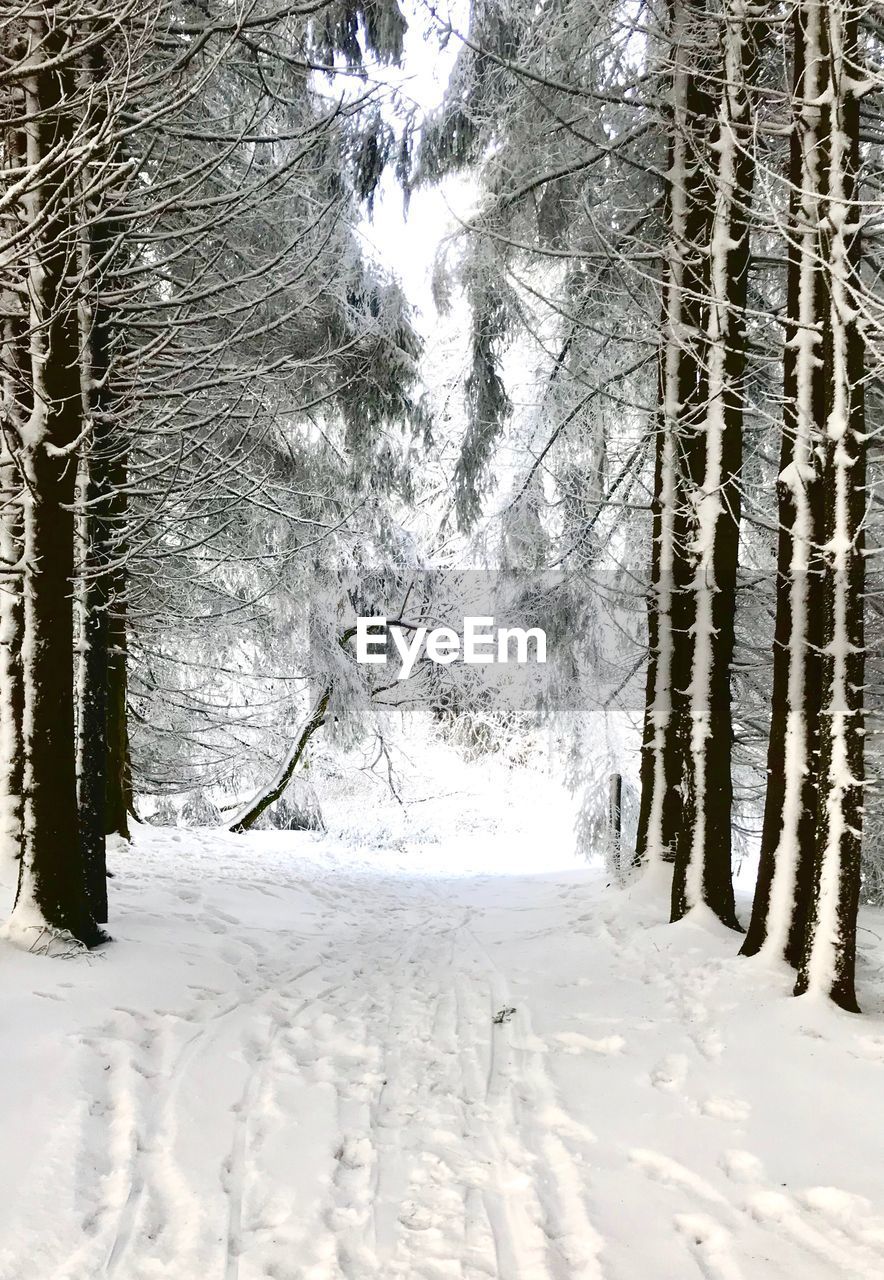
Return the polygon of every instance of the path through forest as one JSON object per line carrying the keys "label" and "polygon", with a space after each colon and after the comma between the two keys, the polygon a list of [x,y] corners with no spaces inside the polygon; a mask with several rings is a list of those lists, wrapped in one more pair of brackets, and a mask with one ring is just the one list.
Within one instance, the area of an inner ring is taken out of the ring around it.
{"label": "path through forest", "polygon": [[[784,998],[786,978],[734,958],[734,938],[718,926],[665,925],[655,894],[612,891],[599,873],[575,867],[541,874],[497,875],[508,853],[482,838],[458,849],[462,875],[444,874],[451,850],[353,850],[319,837],[285,834],[239,837],[147,831],[112,861],[116,946],[102,955],[59,963],[2,949],[5,1067],[0,1132],[7,1157],[0,1166],[0,1279],[167,1280],[446,1280],[595,1280],[878,1277],[884,1275],[884,1170],[881,1166],[884,1023]],[[822,1113],[834,1144],[817,1137]]]}

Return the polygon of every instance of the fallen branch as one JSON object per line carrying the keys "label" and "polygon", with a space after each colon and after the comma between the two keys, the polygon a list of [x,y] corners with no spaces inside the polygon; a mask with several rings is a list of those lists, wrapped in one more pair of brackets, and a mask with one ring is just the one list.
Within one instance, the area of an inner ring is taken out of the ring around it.
{"label": "fallen branch", "polygon": [[[332,686],[330,682],[316,701],[308,719],[298,735],[292,748],[272,780],[255,795],[245,806],[241,807],[227,823],[227,830],[233,833],[242,833],[250,829],[265,811],[283,796],[289,784],[313,734],[325,724],[325,718],[332,692]],[[340,637],[339,644],[343,649],[356,633],[358,629],[354,626],[347,629]],[[397,618],[388,620],[388,626],[397,626],[411,630],[416,629],[415,625]],[[368,694],[372,698],[385,690],[376,688]]]}
{"label": "fallen branch", "polygon": [[312,736],[325,722],[325,716],[331,695],[330,684],[324,690],[315,704],[308,719],[298,735],[292,748],[275,776],[247,805],[240,809],[228,823],[228,830],[234,833],[241,833],[251,828],[261,815],[282,796],[287,788]]}

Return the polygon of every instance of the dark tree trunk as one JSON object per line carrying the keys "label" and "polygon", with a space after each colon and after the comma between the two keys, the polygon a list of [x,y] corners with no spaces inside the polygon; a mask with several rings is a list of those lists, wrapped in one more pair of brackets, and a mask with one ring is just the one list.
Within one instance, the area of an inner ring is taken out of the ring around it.
{"label": "dark tree trunk", "polygon": [[691,292],[695,297],[690,326],[701,334],[685,387],[685,529],[690,579],[678,594],[682,643],[684,694],[679,693],[679,729],[683,757],[683,819],[677,838],[672,907],[674,921],[702,901],[728,926],[737,928],[731,862],[733,732],[731,698],[741,506],[740,494],[746,362],[746,305],[750,238],[749,219],[754,173],[749,87],[754,80],[759,34],[738,9],[727,9],[719,22],[721,52],[714,69],[696,89],[697,139],[703,134],[698,122],[718,120],[712,132],[712,159],[691,198],[697,210],[692,238]]}
{"label": "dark tree trunk", "polygon": [[112,592],[107,620],[107,644],[106,751],[105,835],[116,834],[126,839],[130,837],[129,818],[135,816],[128,729],[128,650],[126,616],[126,573],[118,567],[112,577]]}
{"label": "dark tree trunk", "polygon": [[860,117],[856,68],[861,65],[859,34],[860,7],[852,0],[833,0],[817,10],[822,31],[818,42],[826,70],[820,130],[824,138],[825,185],[822,193],[820,257],[826,269],[823,327],[823,363],[825,383],[825,419],[820,468],[822,496],[822,617],[821,699],[819,737],[819,787],[812,896],[804,947],[795,991],[825,993],[846,1010],[858,1011],[855,989],[856,927],[859,898],[864,786],[864,609],[865,567],[864,540],[866,456],[864,388],[865,354],[860,322],[861,209],[857,199]]}
{"label": "dark tree trunk", "polygon": [[4,843],[4,855],[13,859],[20,856],[21,836],[23,769],[22,739],[24,704],[21,653],[23,618],[22,579],[20,572],[12,568],[21,557],[21,479],[18,468],[8,450],[0,443],[0,550],[0,689],[2,696],[0,703],[0,838]]}
{"label": "dark tree trunk", "polygon": [[[114,577],[115,519],[122,498],[115,493],[115,452],[122,448],[113,414],[111,371],[115,326],[104,296],[120,232],[111,215],[83,200],[87,223],[81,235],[81,288],[84,295],[80,300],[81,386],[83,413],[92,421],[92,430],[81,460],[80,650],[78,724],[78,788],[81,836],[91,903],[97,921],[107,921],[107,880],[106,847],[109,761],[108,707],[109,699],[111,591]],[[81,76],[84,89],[91,92],[107,75],[106,60],[100,43],[88,50]],[[93,126],[100,128],[106,124],[100,94],[94,94]],[[84,185],[88,188],[91,171],[87,168]],[[106,167],[107,155],[96,157]]]}
{"label": "dark tree trunk", "polygon": [[84,556],[80,568],[80,629],[78,794],[81,838],[91,904],[96,920],[107,921],[106,817],[107,803],[108,645],[109,641],[107,560],[109,548],[105,505],[108,497],[103,472],[103,461],[98,455],[99,444],[96,431],[95,447],[86,460],[83,475],[86,510],[81,527],[85,540]]}
{"label": "dark tree trunk", "polygon": [[[74,641],[72,588],[74,563],[76,449],[85,427],[80,388],[80,348],[76,290],[78,239],[74,102],[76,95],[76,73],[66,60],[70,33],[61,21],[51,25],[39,15],[28,18],[29,41],[36,66],[24,82],[27,113],[28,165],[34,167],[54,152],[55,160],[22,198],[23,212],[30,230],[31,361],[29,373],[35,408],[23,438],[21,455],[27,481],[23,505],[25,563],[23,669],[24,703],[24,761],[22,861],[14,920],[22,930],[48,928],[67,932],[90,946],[104,940],[90,907],[77,813],[73,659]],[[51,71],[43,63],[56,61]]]}
{"label": "dark tree trunk", "polygon": [[[25,754],[23,858],[18,907],[23,889],[31,896],[47,926],[68,931],[87,945],[101,940],[90,908],[77,814],[75,754],[72,597],[74,521],[74,458],[58,461],[41,452],[31,459],[28,478],[34,492],[25,499],[25,552],[29,566],[25,600],[26,665],[25,674]],[[55,383],[53,426],[60,435],[68,418],[79,422],[79,414],[62,409],[62,388]],[[52,325],[56,351],[63,350],[58,326]],[[57,380],[47,372],[47,382]]]}
{"label": "dark tree trunk", "polygon": [[[0,364],[3,403],[9,423],[0,435],[0,692],[0,807],[0,823],[8,857],[21,857],[23,764],[22,744],[24,700],[21,653],[23,620],[22,574],[22,474],[15,450],[19,443],[14,423],[26,421],[34,407],[27,370],[29,362],[28,342],[27,273],[24,263],[7,262],[0,285],[0,307],[3,313]],[[11,175],[26,164],[26,137],[23,128],[8,123],[0,139],[0,163]],[[26,113],[22,87],[15,84],[4,86],[0,107],[8,121],[22,121]],[[21,23],[9,24],[2,50],[14,60],[25,54],[24,28]],[[3,237],[13,237],[18,229],[17,209],[9,211],[0,222]]]}
{"label": "dark tree trunk", "polygon": [[689,382],[696,374],[691,347],[683,338],[697,300],[692,294],[691,239],[704,212],[694,199],[699,171],[696,165],[697,87],[694,69],[697,16],[703,9],[686,0],[670,0],[668,11],[671,70],[667,116],[668,140],[668,174],[664,198],[667,244],[662,280],[661,341],[658,392],[660,405],[655,437],[655,468],[652,513],[651,587],[648,610],[649,656],[641,770],[641,791],[636,853],[637,862],[672,862],[682,821],[682,754],[679,732],[680,702],[685,686],[685,636],[680,628],[684,602],[678,596],[686,581],[684,518],[680,478],[683,464],[682,407]]}
{"label": "dark tree trunk", "polygon": [[[809,207],[803,209],[802,192],[806,185],[804,154],[817,154],[815,117],[809,129],[800,106],[805,100],[804,16],[798,9],[793,18],[795,115],[790,140],[790,199],[786,337],[783,380],[784,414],[778,486],[778,539],[771,717],[767,759],[767,784],[758,875],[751,918],[741,954],[752,955],[768,948],[797,968],[801,958],[811,893],[817,812],[822,621],[819,545],[822,540],[821,487],[814,456],[825,418],[823,368],[811,345],[800,344],[802,289],[813,291],[804,303],[822,331],[824,278],[819,263]],[[799,409],[799,377],[808,401]],[[802,228],[812,243],[802,242]]]}
{"label": "dark tree trunk", "polygon": [[822,5],[805,0],[795,14],[795,120],[792,134],[789,323],[784,385],[787,407],[780,488],[781,530],[773,706],[769,755],[770,776],[758,887],[745,952],[769,950],[798,965],[796,995],[812,989],[855,1011],[854,974],[862,824],[863,761],[865,433],[863,340],[857,322],[861,256],[856,181],[859,164],[859,111],[854,70],[858,63],[858,10],[851,0]]}
{"label": "dark tree trunk", "polygon": [[[679,789],[681,813],[673,834],[674,869],[672,887],[671,918],[675,921],[703,900],[732,924],[733,901],[725,902],[717,866],[707,865],[705,838],[700,832],[701,847],[696,849],[696,798],[690,787],[692,768],[692,711],[690,691],[695,654],[693,628],[696,623],[693,507],[692,499],[701,489],[705,473],[708,394],[708,314],[710,291],[710,246],[717,192],[707,159],[709,138],[716,118],[715,77],[720,71],[716,61],[713,24],[704,1],[684,5],[686,17],[685,42],[680,54],[685,68],[682,128],[685,135],[684,194],[685,210],[684,231],[679,248],[683,274],[679,352],[677,411],[678,481],[674,542],[679,551],[673,562],[673,619],[672,722],[667,748],[672,760],[671,773]],[[693,887],[688,874],[694,859],[703,860],[701,884]],[[727,842],[727,886],[730,882],[729,832]]]}

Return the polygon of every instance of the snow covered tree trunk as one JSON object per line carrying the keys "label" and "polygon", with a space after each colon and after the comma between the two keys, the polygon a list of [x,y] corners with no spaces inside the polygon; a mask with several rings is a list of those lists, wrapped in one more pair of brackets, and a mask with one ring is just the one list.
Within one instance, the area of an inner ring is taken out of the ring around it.
{"label": "snow covered tree trunk", "polygon": [[[708,193],[699,184],[695,202],[709,201],[712,222],[707,226],[698,215],[693,249],[700,260],[693,273],[694,312],[704,310],[695,377],[690,389],[697,407],[684,403],[687,472],[686,495],[691,581],[681,595],[680,631],[685,637],[687,689],[682,707],[683,765],[683,819],[677,834],[672,903],[673,921],[703,903],[727,924],[737,928],[731,873],[732,749],[731,677],[739,551],[740,491],[746,351],[745,314],[749,252],[749,213],[754,175],[753,126],[747,85],[755,65],[754,37],[743,0],[731,0],[723,14],[720,64],[716,76],[717,102]],[[698,99],[698,112],[706,108],[706,89]]]}
{"label": "snow covered tree trunk", "polygon": [[23,687],[21,673],[22,605],[21,574],[13,569],[21,555],[20,493],[21,481],[17,466],[5,441],[0,441],[0,604],[0,758],[0,858],[9,866],[20,856],[21,827]]}
{"label": "snow covered tree trunk", "polygon": [[[661,411],[656,463],[649,664],[638,856],[649,861],[673,860],[672,919],[705,902],[728,924],[736,925],[730,870],[731,750],[730,691],[739,512],[736,478],[741,460],[743,367],[745,363],[744,312],[748,250],[747,206],[751,189],[752,162],[745,88],[746,31],[742,7],[730,9],[720,65],[716,65],[715,23],[705,3],[678,2],[670,6],[671,88],[667,206],[669,233],[664,272],[664,316],[660,387]],[[714,124],[714,164],[708,162],[709,136]]]}
{"label": "snow covered tree trunk", "polygon": [[[112,314],[102,295],[117,251],[118,227],[102,209],[102,200],[90,200],[89,189],[112,180],[117,148],[98,152],[83,174],[83,225],[80,238],[81,281],[79,305],[82,412],[92,428],[80,460],[80,561],[78,568],[79,637],[78,692],[78,795],[81,837],[91,906],[97,921],[107,921],[107,882],[106,849],[108,773],[108,695],[111,591],[113,574],[115,497],[113,483],[113,454],[126,449],[115,428],[111,388],[111,365],[114,330]],[[90,123],[98,133],[106,122],[102,94],[93,92],[108,75],[102,44],[96,43],[86,52],[80,76],[82,87],[95,104]]]}
{"label": "snow covered tree trunk", "polygon": [[683,516],[680,510],[680,424],[686,385],[692,375],[686,336],[691,318],[690,278],[688,264],[697,211],[689,177],[692,170],[692,134],[696,124],[695,85],[692,64],[690,5],[674,0],[669,7],[669,39],[671,59],[668,158],[665,198],[668,232],[663,271],[662,326],[659,383],[660,405],[656,436],[650,607],[648,631],[649,657],[641,780],[641,794],[636,855],[638,862],[653,865],[672,860],[682,818],[681,789],[682,758],[677,733],[678,672],[683,672],[683,640],[677,629],[678,595],[685,578]]}
{"label": "snow covered tree trunk", "polygon": [[[126,839],[130,837],[129,818],[134,815],[134,805],[128,725],[128,643],[126,613],[126,577],[124,568],[117,563],[111,576],[107,615],[107,673],[105,726],[106,746],[105,835],[118,835]],[[123,513],[119,485],[115,483],[117,524],[121,521]],[[125,468],[118,461],[115,478],[125,484]],[[117,546],[116,550],[118,557],[121,549]]]}
{"label": "snow covered tree trunk", "polygon": [[[636,849],[636,862],[648,865],[671,861],[675,835],[680,818],[680,797],[678,772],[679,756],[673,753],[672,720],[672,679],[674,648],[672,625],[672,595],[674,543],[676,457],[673,424],[663,408],[656,434],[654,494],[652,502],[652,551],[651,584],[648,607],[648,644],[649,648],[643,745],[640,774],[641,794]],[[664,283],[667,320],[672,318],[675,292],[673,280]],[[662,364],[661,386],[664,405],[670,347],[668,343]]]}
{"label": "snow covered tree trunk", "polygon": [[745,952],[783,956],[800,969],[795,989],[828,995],[845,1008],[855,1009],[854,972],[862,819],[863,761],[865,436],[863,392],[864,350],[856,313],[860,289],[860,241],[856,178],[859,162],[859,101],[858,10],[851,0],[804,0],[795,15],[795,78],[791,181],[789,324],[784,383],[786,406],[780,492],[781,521],[773,705],[768,761],[770,774],[758,885]]}
{"label": "snow covered tree trunk", "polygon": [[77,121],[70,104],[75,100],[76,78],[68,50],[76,33],[66,27],[64,11],[49,4],[34,6],[26,20],[27,52],[23,76],[27,180],[20,197],[28,234],[29,360],[26,374],[32,397],[31,413],[19,423],[20,457],[27,483],[23,493],[24,595],[22,661],[23,692],[23,840],[18,892],[9,928],[11,935],[31,944],[46,930],[67,932],[90,946],[102,940],[89,906],[80,840],[76,795],[72,583],[74,567],[74,508],[77,447],[86,434],[80,387],[80,349],[76,291],[78,252],[76,181]]}
{"label": "snow covered tree trunk", "polygon": [[[22,606],[21,557],[21,499],[22,479],[14,451],[16,440],[14,424],[31,410],[21,369],[28,356],[25,271],[12,253],[4,254],[3,281],[0,291],[2,311],[2,345],[0,349],[0,370],[4,423],[0,436],[0,843],[0,857],[11,866],[20,855],[21,825],[23,688],[21,674]],[[11,175],[25,164],[25,137],[22,129],[7,126],[0,141],[1,164]],[[21,120],[23,100],[20,86],[9,86],[2,96],[5,117]],[[0,221],[2,239],[16,235],[16,217],[8,215]],[[11,34],[8,51],[14,54],[19,41]]]}
{"label": "snow covered tree trunk", "polygon": [[742,953],[784,958],[797,968],[802,952],[811,888],[816,825],[822,612],[819,548],[821,541],[821,484],[817,466],[817,450],[824,428],[825,406],[822,348],[825,279],[819,254],[821,118],[818,102],[825,72],[820,55],[821,7],[813,6],[794,12],[793,118],[790,143],[787,320],[783,386],[784,412],[778,493],[779,524],[772,706],[767,761],[767,786],[758,878],[751,919]]}
{"label": "snow covered tree trunk", "polygon": [[863,391],[864,343],[858,320],[860,294],[860,206],[855,188],[859,163],[859,94],[862,82],[858,35],[860,8],[853,0],[806,0],[807,58],[818,56],[824,69],[819,103],[822,164],[818,170],[821,202],[819,256],[826,276],[822,349],[825,385],[825,420],[819,461],[823,508],[822,580],[823,628],[817,822],[812,898],[796,991],[826,994],[845,1009],[857,1010],[854,982],[857,907],[859,898],[864,772],[864,547],[866,434]]}

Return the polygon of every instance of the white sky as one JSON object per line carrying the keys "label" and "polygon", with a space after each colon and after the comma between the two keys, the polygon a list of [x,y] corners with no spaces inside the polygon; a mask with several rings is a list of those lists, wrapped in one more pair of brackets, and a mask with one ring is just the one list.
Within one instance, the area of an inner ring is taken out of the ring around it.
{"label": "white sky", "polygon": [[[435,308],[432,301],[431,278],[434,261],[441,241],[459,225],[451,210],[462,216],[469,210],[473,197],[472,185],[457,179],[448,180],[437,188],[421,190],[412,197],[408,216],[404,216],[402,196],[394,176],[388,172],[383,181],[372,219],[363,222],[362,231],[379,261],[399,278],[407,294],[420,313],[419,326],[426,336],[431,336],[435,321]],[[458,40],[453,36],[443,49],[431,18],[420,3],[405,3],[404,8],[409,21],[402,67],[384,69],[384,78],[414,102],[421,112],[431,111],[440,104],[458,49]],[[467,7],[465,0],[452,0],[447,9],[455,27],[466,21]]]}

